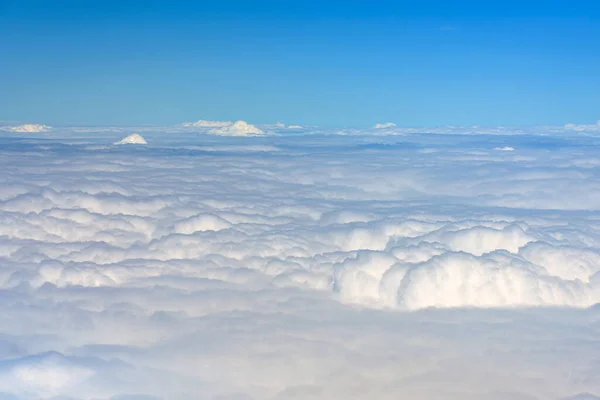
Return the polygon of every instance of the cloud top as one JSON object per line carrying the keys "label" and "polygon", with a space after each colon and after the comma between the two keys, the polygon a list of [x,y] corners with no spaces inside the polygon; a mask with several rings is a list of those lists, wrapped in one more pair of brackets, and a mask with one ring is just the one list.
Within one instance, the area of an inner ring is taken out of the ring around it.
{"label": "cloud top", "polygon": [[46,132],[52,129],[52,127],[47,125],[39,124],[22,124],[24,125],[15,126],[3,127],[2,129],[13,132],[22,133],[35,133]]}
{"label": "cloud top", "polygon": [[376,129],[396,128],[396,124],[391,122],[387,122],[389,123],[378,123],[373,127]]}
{"label": "cloud top", "polygon": [[[205,133],[222,136],[257,136],[266,134],[263,130],[254,125],[242,120],[239,120],[235,122],[223,121],[218,121],[201,120],[194,122],[188,122],[181,125],[185,128],[196,128]],[[276,128],[279,125],[275,125]]]}
{"label": "cloud top", "polygon": [[147,141],[138,133],[134,133],[113,144],[115,145],[135,144],[138,145],[147,145]]}
{"label": "cloud top", "polygon": [[221,127],[215,128],[210,130],[209,133],[217,135],[228,136],[257,136],[264,135],[265,132],[260,129],[254,125],[250,124],[243,120],[239,120],[232,124]]}
{"label": "cloud top", "polygon": [[229,121],[217,121],[203,120],[199,120],[195,122],[189,122],[183,123],[184,128],[185,127],[210,128],[217,128],[230,126],[233,123]]}

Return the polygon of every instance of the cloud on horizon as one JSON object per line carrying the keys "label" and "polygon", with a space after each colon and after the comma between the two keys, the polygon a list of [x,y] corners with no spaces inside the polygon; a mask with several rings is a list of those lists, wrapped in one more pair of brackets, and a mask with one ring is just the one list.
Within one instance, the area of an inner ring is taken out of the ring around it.
{"label": "cloud on horizon", "polygon": [[254,125],[253,125],[241,120],[226,126],[210,129],[209,133],[217,135],[228,136],[260,136],[265,134],[265,132]]}
{"label": "cloud on horizon", "polygon": [[52,127],[47,125],[39,124],[22,124],[24,125],[12,126],[8,126],[0,127],[0,129],[11,132],[22,133],[37,133],[46,132],[52,129]]}
{"label": "cloud on horizon", "polygon": [[379,123],[374,126],[375,129],[379,129],[394,128],[397,126],[395,123],[387,122],[389,123]]}
{"label": "cloud on horizon", "polygon": [[202,130],[202,132],[221,136],[260,136],[265,134],[265,132],[259,128],[242,120],[234,122],[200,120],[196,122],[189,122],[181,124],[185,128],[198,128]]}
{"label": "cloud on horizon", "polygon": [[203,120],[199,120],[195,122],[189,122],[183,123],[184,128],[185,127],[190,127],[209,128],[213,128],[224,127],[232,125],[232,121],[217,121]]}
{"label": "cloud on horizon", "polygon": [[146,140],[140,135],[138,133],[134,133],[124,138],[119,141],[114,143],[114,145],[133,144],[143,145],[147,144]]}

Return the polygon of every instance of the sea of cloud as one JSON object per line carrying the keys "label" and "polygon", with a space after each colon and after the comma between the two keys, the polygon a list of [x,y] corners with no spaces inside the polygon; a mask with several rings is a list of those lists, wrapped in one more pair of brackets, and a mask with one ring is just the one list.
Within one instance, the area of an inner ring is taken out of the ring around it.
{"label": "sea of cloud", "polygon": [[[600,395],[600,291],[600,139],[590,129],[528,132],[412,133],[390,125],[372,134],[332,135],[285,128],[257,137],[225,137],[192,130],[199,127],[137,130],[144,136],[117,147],[124,129],[55,129],[40,136],[10,129],[0,136],[0,399],[278,399],[598,399]],[[210,123],[201,129],[225,127]]]}

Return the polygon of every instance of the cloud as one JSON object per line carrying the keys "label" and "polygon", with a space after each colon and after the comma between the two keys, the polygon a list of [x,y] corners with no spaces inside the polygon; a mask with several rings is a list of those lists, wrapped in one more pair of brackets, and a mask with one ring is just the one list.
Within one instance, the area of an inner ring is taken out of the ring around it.
{"label": "cloud", "polygon": [[0,390],[7,392],[26,393],[42,397],[47,397],[59,395],[65,391],[73,390],[75,386],[91,376],[93,371],[56,352],[51,352],[43,354],[28,356],[12,360],[0,361]]}
{"label": "cloud", "polygon": [[39,124],[22,124],[24,125],[14,126],[2,127],[2,129],[12,132],[23,133],[34,133],[47,132],[53,128],[50,126]]}
{"label": "cloud", "polygon": [[579,124],[569,123],[564,125],[564,129],[568,131],[585,132],[595,132],[600,131],[600,121],[599,121],[595,124]]}
{"label": "cloud", "polygon": [[516,150],[512,147],[508,146],[503,146],[505,147],[500,147],[494,148],[494,150],[499,151],[512,151]]}
{"label": "cloud", "polygon": [[117,142],[113,143],[116,145],[133,144],[139,144],[143,145],[147,144],[146,140],[140,135],[138,133],[134,133],[130,135]]}
{"label": "cloud", "polygon": [[396,124],[394,123],[389,122],[387,123],[379,123],[374,126],[375,129],[379,129],[394,128],[396,127]]}
{"label": "cloud", "polygon": [[[108,138],[131,133],[131,127],[82,132],[65,129],[58,138],[4,137],[0,153],[0,344],[0,398],[155,399],[399,399],[543,399],[594,398],[600,395],[600,369],[596,334],[600,311],[600,175],[597,138],[586,133],[565,135],[565,129],[542,136],[473,126],[474,135],[433,134],[375,135],[373,128],[343,136],[307,129],[306,134],[237,138],[222,136],[160,134],[162,128],[145,128],[153,135],[152,146],[133,153],[111,145]],[[507,142],[520,151],[498,153]]]}
{"label": "cloud", "polygon": [[367,135],[382,136],[404,136],[412,134],[454,135],[503,136],[533,136],[552,137],[576,134],[584,136],[597,136],[600,131],[600,125],[594,124],[568,124],[561,126],[527,126],[523,127],[515,126],[485,126],[473,125],[451,126],[411,127],[394,126],[389,125],[393,123],[377,124],[370,130],[352,128],[338,129],[320,129],[318,133],[323,133],[350,136],[363,136]]}
{"label": "cloud", "polygon": [[185,127],[189,127],[210,128],[215,128],[226,127],[232,125],[232,122],[228,121],[217,121],[203,120],[199,120],[195,122],[189,122],[183,123],[184,128]]}
{"label": "cloud", "polygon": [[[200,120],[196,122],[188,122],[181,125],[185,128],[198,128],[207,133],[222,136],[255,136],[264,135],[264,131],[253,125],[241,120],[233,123],[231,122],[211,121]],[[278,124],[273,127],[277,128]]]}
{"label": "cloud", "polygon": [[185,234],[189,234],[201,231],[216,231],[229,228],[232,226],[229,222],[222,218],[211,214],[200,214],[195,216],[179,221],[173,226],[173,232]]}
{"label": "cloud", "polygon": [[264,135],[264,131],[244,121],[238,121],[230,125],[225,126],[217,128],[212,129],[208,132],[216,135],[229,136],[253,136]]}

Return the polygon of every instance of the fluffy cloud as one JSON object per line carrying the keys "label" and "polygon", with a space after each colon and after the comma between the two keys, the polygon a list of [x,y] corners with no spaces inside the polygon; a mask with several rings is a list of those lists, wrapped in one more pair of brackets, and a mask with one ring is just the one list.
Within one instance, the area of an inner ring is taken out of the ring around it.
{"label": "fluffy cloud", "polygon": [[189,122],[183,123],[184,128],[185,127],[190,127],[209,128],[213,128],[226,127],[232,125],[232,122],[228,121],[217,121],[203,120],[199,120],[195,122]]}
{"label": "fluffy cloud", "polygon": [[500,151],[512,151],[516,150],[512,147],[508,146],[503,146],[505,147],[498,147],[493,150]]}
{"label": "fluffy cloud", "polygon": [[[265,132],[257,127],[242,120],[234,122],[212,121],[200,120],[196,122],[188,122],[181,125],[185,128],[195,128],[199,129],[203,132],[221,136],[257,136],[264,135]],[[274,125],[275,128],[279,127],[278,123],[277,125]]]}
{"label": "fluffy cloud", "polygon": [[[596,342],[600,309],[600,180],[597,140],[585,134],[536,136],[458,135],[373,136],[297,135],[243,137],[149,134],[153,145],[133,152],[109,144],[126,132],[117,128],[108,135],[65,133],[60,140],[4,135],[0,155],[0,317],[0,398],[155,399],[440,399],[591,399],[600,394],[600,352]],[[497,152],[508,140],[519,152]]]}
{"label": "fluffy cloud", "polygon": [[14,126],[2,127],[1,129],[12,132],[25,133],[35,133],[46,132],[53,128],[50,126],[39,124],[22,124],[24,125]]}
{"label": "fluffy cloud", "polygon": [[132,144],[140,144],[144,145],[147,144],[146,140],[139,134],[138,133],[134,133],[124,138],[119,141],[114,143],[115,145]]}
{"label": "fluffy cloud", "polygon": [[379,129],[394,128],[396,127],[396,124],[394,123],[389,122],[387,123],[379,123],[374,126],[375,129]]}
{"label": "fluffy cloud", "polygon": [[264,131],[263,131],[255,126],[241,120],[226,126],[212,129],[208,132],[216,135],[231,136],[251,136],[264,135]]}

